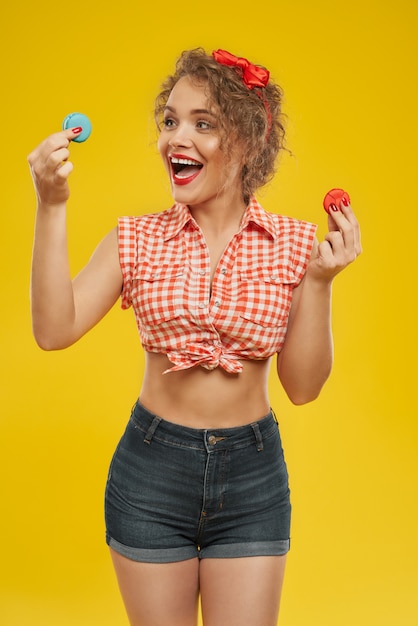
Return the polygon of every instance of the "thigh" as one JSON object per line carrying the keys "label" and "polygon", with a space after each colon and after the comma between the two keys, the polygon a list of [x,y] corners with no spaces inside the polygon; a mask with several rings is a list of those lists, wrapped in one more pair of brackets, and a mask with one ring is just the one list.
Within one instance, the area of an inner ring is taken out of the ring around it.
{"label": "thigh", "polygon": [[197,626],[199,571],[198,558],[179,562],[159,564],[133,561],[110,549],[111,554],[121,593],[131,626],[193,626]]}
{"label": "thigh", "polygon": [[285,568],[286,556],[281,556],[214,559],[210,558],[202,560],[200,566],[200,586],[203,621],[204,626],[276,626],[278,617],[281,593]]}

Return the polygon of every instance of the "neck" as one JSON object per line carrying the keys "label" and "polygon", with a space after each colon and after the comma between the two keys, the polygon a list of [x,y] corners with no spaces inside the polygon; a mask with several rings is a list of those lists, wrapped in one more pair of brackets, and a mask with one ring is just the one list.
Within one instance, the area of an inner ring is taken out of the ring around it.
{"label": "neck", "polygon": [[189,209],[194,218],[203,231],[212,233],[215,235],[227,231],[238,231],[241,221],[246,209],[246,205],[241,196],[238,198],[222,197],[204,205],[189,205]]}

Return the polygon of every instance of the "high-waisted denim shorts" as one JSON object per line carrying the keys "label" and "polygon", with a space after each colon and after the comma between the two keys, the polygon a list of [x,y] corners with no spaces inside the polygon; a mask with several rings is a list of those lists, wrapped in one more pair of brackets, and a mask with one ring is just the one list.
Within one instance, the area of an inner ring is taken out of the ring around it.
{"label": "high-waisted denim shorts", "polygon": [[290,549],[290,507],[287,467],[285,463],[277,421],[272,412],[260,420],[245,426],[222,429],[197,429],[181,426],[165,420],[151,413],[138,402],[133,409],[129,422],[112,459],[107,480],[105,504],[106,538],[108,545],[117,552],[133,560],[156,563],[166,563],[196,558],[220,558],[283,555]]}

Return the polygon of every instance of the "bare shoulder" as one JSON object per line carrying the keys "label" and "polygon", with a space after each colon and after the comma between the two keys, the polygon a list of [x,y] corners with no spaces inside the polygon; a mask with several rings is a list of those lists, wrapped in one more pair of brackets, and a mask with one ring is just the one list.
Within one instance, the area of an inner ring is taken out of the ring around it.
{"label": "bare shoulder", "polygon": [[120,295],[123,284],[123,278],[119,260],[118,241],[118,235],[117,228],[113,228],[100,242],[93,253],[88,263],[75,278],[73,282],[75,298],[86,320],[88,325],[102,316],[114,303]]}
{"label": "bare shoulder", "polygon": [[93,253],[86,267],[79,273],[82,274],[98,273],[108,276],[113,275],[117,281],[122,281],[122,274],[119,261],[118,238],[118,230],[116,226],[100,241]]}
{"label": "bare shoulder", "polygon": [[102,255],[103,257],[107,257],[111,260],[114,260],[115,256],[118,260],[118,227],[114,227],[111,231],[104,236],[104,238],[100,241],[93,254],[92,259],[96,256]]}

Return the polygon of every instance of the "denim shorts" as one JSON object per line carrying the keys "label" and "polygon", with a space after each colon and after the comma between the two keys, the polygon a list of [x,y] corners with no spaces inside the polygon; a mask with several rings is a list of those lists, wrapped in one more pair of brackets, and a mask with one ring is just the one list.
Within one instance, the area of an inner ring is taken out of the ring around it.
{"label": "denim shorts", "polygon": [[244,426],[221,429],[196,429],[175,424],[153,414],[137,402],[111,462],[106,488],[105,509],[107,543],[113,550],[135,561],[158,563],[176,562],[194,558],[226,558],[283,555],[290,549],[290,506],[288,478],[277,421],[272,411],[260,420]]}

